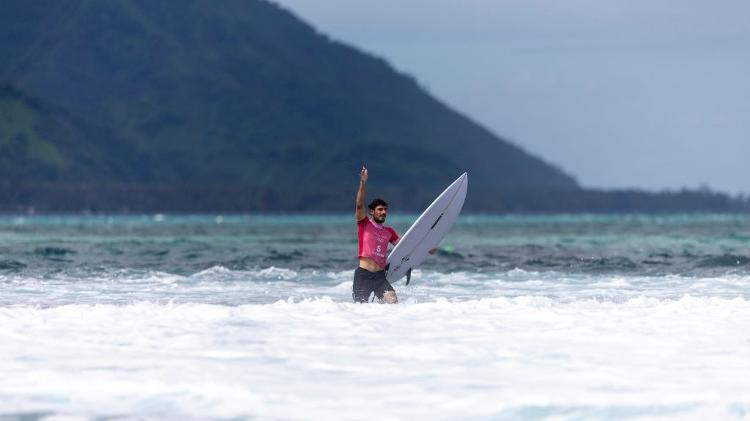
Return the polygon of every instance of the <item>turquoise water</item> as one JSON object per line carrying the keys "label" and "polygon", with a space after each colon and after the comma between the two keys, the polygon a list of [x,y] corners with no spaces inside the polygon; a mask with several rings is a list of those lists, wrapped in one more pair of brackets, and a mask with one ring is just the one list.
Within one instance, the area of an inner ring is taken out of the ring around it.
{"label": "turquoise water", "polygon": [[[0,217],[0,268],[4,273],[31,274],[39,276],[76,271],[106,272],[113,270],[155,270],[184,275],[219,266],[234,270],[246,270],[273,267],[297,270],[345,270],[355,266],[356,232],[350,216],[155,216],[74,216]],[[462,216],[442,245],[439,257],[426,262],[425,268],[442,272],[469,271],[484,273],[515,268],[570,273],[612,273],[702,276],[707,274],[746,273],[750,268],[750,217],[733,215],[675,215],[667,216]],[[401,233],[405,232],[415,215],[392,217],[388,222]]]}
{"label": "turquoise water", "polygon": [[[437,252],[415,273],[409,286],[396,282],[399,306],[351,303],[351,276],[356,263],[356,229],[352,215],[287,216],[239,215],[99,216],[0,216],[0,417],[23,418],[251,418],[318,419],[382,418],[382,412],[361,412],[375,394],[385,407],[399,408],[387,418],[592,419],[742,419],[750,409],[750,215],[605,215],[511,216],[463,215]],[[390,215],[387,223],[403,234],[417,215]]]}

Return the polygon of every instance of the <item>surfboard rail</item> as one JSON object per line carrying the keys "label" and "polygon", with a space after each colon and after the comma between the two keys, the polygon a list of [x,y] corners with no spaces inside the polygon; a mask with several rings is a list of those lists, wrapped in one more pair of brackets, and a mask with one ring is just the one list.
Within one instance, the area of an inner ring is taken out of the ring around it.
{"label": "surfboard rail", "polygon": [[430,204],[405,233],[388,256],[386,268],[386,277],[391,284],[406,276],[408,286],[411,276],[411,271],[426,259],[430,250],[438,246],[440,242],[448,232],[462,209],[468,189],[468,174],[465,172],[452,183]]}

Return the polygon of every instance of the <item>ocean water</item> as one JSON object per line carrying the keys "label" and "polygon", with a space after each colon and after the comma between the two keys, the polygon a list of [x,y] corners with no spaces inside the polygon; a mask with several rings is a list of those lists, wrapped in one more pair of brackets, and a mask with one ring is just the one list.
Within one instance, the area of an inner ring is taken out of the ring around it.
{"label": "ocean water", "polygon": [[[411,285],[396,282],[399,305],[351,303],[351,280],[356,261],[356,231],[352,216],[193,216],[151,215],[139,216],[0,216],[0,420],[136,419],[447,419],[572,419],[712,419],[750,419],[750,216],[700,215],[631,216],[461,216],[437,254],[414,272]],[[391,215],[388,223],[403,234],[415,215]]]}

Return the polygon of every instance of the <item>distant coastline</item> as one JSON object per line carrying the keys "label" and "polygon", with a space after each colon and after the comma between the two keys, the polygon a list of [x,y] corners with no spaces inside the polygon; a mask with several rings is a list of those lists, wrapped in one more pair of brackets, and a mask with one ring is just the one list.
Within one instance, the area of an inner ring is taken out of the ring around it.
{"label": "distant coastline", "polygon": [[[14,182],[2,181],[0,185],[0,212],[5,213],[214,213],[293,213],[350,212],[353,201],[353,189],[320,187],[315,190],[305,188],[298,191],[265,189],[250,185],[222,184],[166,184],[100,183]],[[464,212],[502,214],[612,213],[750,213],[750,196],[734,196],[706,189],[653,192],[634,190],[603,190],[546,188],[484,191],[470,188]],[[420,190],[415,186],[408,189],[381,188],[372,192],[389,200],[398,212],[420,212],[430,201],[435,192],[430,189]]]}

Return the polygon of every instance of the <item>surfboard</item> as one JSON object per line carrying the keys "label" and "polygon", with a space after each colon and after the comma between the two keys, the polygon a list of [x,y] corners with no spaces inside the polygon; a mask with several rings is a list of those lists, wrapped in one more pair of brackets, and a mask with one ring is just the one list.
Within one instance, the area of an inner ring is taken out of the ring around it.
{"label": "surfboard", "polygon": [[403,276],[407,277],[406,284],[409,284],[412,269],[416,267],[426,259],[430,250],[436,247],[449,231],[460,212],[464,203],[467,192],[468,182],[468,173],[463,173],[434,200],[400,239],[387,258],[386,271],[386,279],[391,283],[400,280]]}

